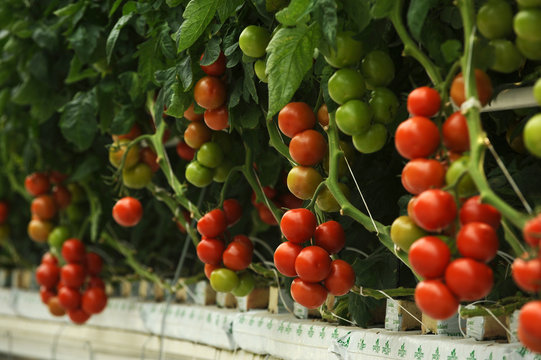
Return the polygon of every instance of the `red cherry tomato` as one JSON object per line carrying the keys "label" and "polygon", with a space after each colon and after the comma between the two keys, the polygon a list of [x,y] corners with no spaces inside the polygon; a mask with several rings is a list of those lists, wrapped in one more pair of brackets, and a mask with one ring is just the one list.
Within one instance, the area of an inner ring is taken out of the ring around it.
{"label": "red cherry tomato", "polygon": [[537,258],[530,260],[525,260],[520,258],[516,258],[513,263],[512,268],[512,276],[515,282],[518,286],[521,289],[528,292],[538,292],[541,288],[541,259]]}
{"label": "red cherry tomato", "polygon": [[250,265],[252,261],[252,249],[242,241],[232,241],[227,247],[222,256],[223,262],[226,267],[232,270],[238,271],[246,269]]}
{"label": "red cherry tomato", "polygon": [[296,278],[291,285],[290,291],[293,298],[296,302],[305,307],[309,309],[314,309],[320,307],[325,301],[327,297],[327,290],[321,285],[317,283],[312,283],[303,281],[299,278]]}
{"label": "red cherry tomato", "polygon": [[303,102],[292,102],[283,107],[278,116],[278,125],[282,133],[288,137],[293,138],[297,134],[305,130],[313,128],[316,120],[315,115],[310,106]]}
{"label": "red cherry tomato", "polygon": [[41,263],[42,264],[49,264],[57,266],[58,264],[58,259],[53,255],[49,252],[47,252],[42,256]]}
{"label": "red cherry tomato", "polygon": [[518,329],[518,337],[522,344],[532,351],[537,353],[541,353],[541,301],[538,300],[534,301],[530,301],[520,309]]}
{"label": "red cherry tomato", "polygon": [[198,221],[197,225],[197,229],[201,235],[205,236],[209,238],[214,238],[219,236],[225,231],[227,227],[227,223],[226,216],[223,210],[219,209],[214,209],[206,214]]}
{"label": "red cherry tomato", "polygon": [[425,117],[415,116],[401,123],[397,128],[395,135],[395,146],[400,155],[408,159],[427,157],[436,151],[440,142],[440,137],[438,128],[431,120]]}
{"label": "red cherry tomato", "polygon": [[69,287],[76,288],[81,287],[84,283],[86,275],[85,270],[82,265],[73,263],[71,264],[67,264],[62,266],[60,274],[61,280],[62,283]]}
{"label": "red cherry tomato", "polygon": [[255,205],[258,212],[259,217],[265,224],[273,226],[278,224],[278,223],[276,219],[270,209],[265,205],[261,203]]}
{"label": "red cherry tomato", "polygon": [[280,203],[280,207],[287,209],[294,209],[302,207],[303,201],[303,200],[298,198],[292,194],[288,192],[287,193],[283,193],[279,195],[278,200],[279,205]]}
{"label": "red cherry tomato", "polygon": [[60,270],[57,266],[49,263],[42,263],[36,270],[36,280],[38,284],[44,286],[48,288],[52,288],[56,286],[59,280]]}
{"label": "red cherry tomato", "polygon": [[143,209],[141,203],[136,199],[132,197],[124,197],[116,202],[112,210],[113,217],[118,224],[125,227],[132,227],[138,224],[142,217],[143,213]]}
{"label": "red cherry tomato", "polygon": [[295,243],[302,243],[309,240],[314,233],[317,225],[317,221],[315,215],[309,210],[302,208],[289,210],[283,215],[280,224],[280,228],[283,234],[286,239]]}
{"label": "red cherry tomato", "polygon": [[64,259],[67,263],[83,263],[85,259],[85,253],[86,255],[85,246],[79,239],[72,238],[65,241],[62,245],[61,253]]}
{"label": "red cherry tomato", "polygon": [[39,219],[44,220],[49,220],[53,218],[56,214],[57,208],[54,200],[51,195],[40,195],[33,199],[31,205],[31,210],[32,214],[38,216]]}
{"label": "red cherry tomato", "polygon": [[405,165],[401,175],[402,184],[407,191],[413,194],[419,194],[426,190],[433,188],[441,188],[445,182],[445,173],[446,171],[444,167],[439,161],[432,159],[417,158],[410,161]]}
{"label": "red cherry tomato", "polygon": [[448,319],[456,313],[458,309],[459,303],[455,296],[451,292],[448,287],[439,280],[425,280],[418,283],[414,295],[416,304],[422,312],[435,319],[440,320]]}
{"label": "red cherry tomato", "polygon": [[40,296],[42,303],[47,304],[50,299],[56,295],[54,290],[50,289],[45,286],[40,286]]}
{"label": "red cherry tomato", "polygon": [[350,264],[342,260],[336,259],[338,260],[333,260],[330,266],[331,268],[330,273],[324,281],[324,286],[332,295],[337,296],[341,296],[347,294],[353,286],[355,282],[355,274],[353,269]]}
{"label": "red cherry tomato", "polygon": [[49,191],[50,186],[49,177],[44,173],[32,173],[25,178],[25,187],[28,193],[33,196],[38,196],[45,193]]}
{"label": "red cherry tomato", "polygon": [[130,129],[128,133],[117,135],[119,134],[115,134],[111,136],[115,142],[122,139],[132,140],[140,136],[141,134],[141,130],[139,126],[135,123]]}
{"label": "red cherry tomato", "polygon": [[491,261],[496,255],[499,246],[497,234],[493,227],[487,224],[479,222],[470,222],[462,227],[457,235],[457,246],[458,250],[462,256],[471,258],[485,263]]}
{"label": "red cherry tomato", "polygon": [[55,204],[60,209],[64,209],[68,207],[70,205],[71,201],[71,194],[70,192],[65,186],[61,185],[57,185],[55,186],[54,186],[52,191]]}
{"label": "red cherry tomato", "polygon": [[466,118],[459,110],[449,116],[445,121],[442,126],[442,130],[443,142],[444,146],[449,150],[454,152],[461,153],[469,150],[470,146],[469,135]]}
{"label": "red cherry tomato", "polygon": [[220,266],[218,266],[210,264],[205,264],[204,269],[205,276],[210,280],[211,273],[216,269],[220,268]]}
{"label": "red cherry tomato", "polygon": [[198,105],[205,109],[216,109],[224,104],[227,96],[225,84],[219,78],[211,76],[205,76],[199,80],[196,84],[194,88],[194,99]]}
{"label": "red cherry tomato", "polygon": [[469,258],[460,258],[451,262],[448,266],[445,272],[445,282],[453,294],[461,301],[473,301],[478,300],[488,295],[492,289],[493,281],[493,270],[485,264]]}
{"label": "red cherry tomato", "polygon": [[107,296],[104,290],[96,287],[97,288],[92,288],[88,289],[83,293],[82,300],[82,309],[85,313],[90,314],[95,314],[99,313],[103,311],[107,304]]}
{"label": "red cherry tomato", "polygon": [[149,147],[143,147],[140,151],[140,153],[141,161],[149,166],[152,172],[157,172],[160,168],[160,166],[157,161],[157,154]]}
{"label": "red cherry tomato", "polygon": [[314,233],[314,240],[316,245],[326,250],[330,254],[336,254],[344,247],[345,243],[345,233],[341,224],[333,220],[318,225]]}
{"label": "red cherry tomato", "polygon": [[485,223],[491,226],[495,229],[499,227],[501,219],[501,215],[497,209],[492,206],[488,204],[480,203],[480,196],[473,196],[468,199],[462,206],[459,213],[460,223],[464,225],[470,222],[480,222]]}
{"label": "red cherry tomato", "polygon": [[433,236],[425,236],[415,241],[411,246],[408,254],[410,263],[413,269],[421,276],[426,279],[434,279],[442,277],[450,260],[451,254],[450,250],[446,243],[437,237]]}
{"label": "red cherry tomato", "polygon": [[321,161],[327,151],[327,144],[322,134],[312,129],[308,129],[298,133],[293,137],[289,145],[289,152],[294,161],[303,166],[310,166],[315,165]]}
{"label": "red cherry tomato", "polygon": [[63,307],[61,306],[57,296],[52,296],[54,297],[50,298],[47,305],[51,314],[55,316],[61,316],[65,315],[65,311]]}
{"label": "red cherry tomato", "polygon": [[222,263],[222,257],[225,247],[223,241],[217,239],[209,238],[203,238],[199,243],[196,248],[196,250],[198,257],[203,263],[218,266]]}
{"label": "red cherry tomato", "polygon": [[523,229],[523,235],[524,239],[529,245],[533,247],[537,247],[540,245],[541,235],[541,214],[540,214],[526,223]]}
{"label": "red cherry tomato", "polygon": [[183,115],[184,117],[185,118],[190,121],[199,121],[203,120],[203,114],[201,113],[195,113],[194,109],[194,105],[192,102],[186,111],[185,111]]}
{"label": "red cherry tomato", "polygon": [[228,111],[225,105],[215,109],[209,109],[205,111],[204,116],[204,122],[210,129],[218,131],[223,130],[229,127],[228,119],[229,119]]}
{"label": "red cherry tomato", "polygon": [[81,300],[81,295],[79,291],[68,286],[64,286],[58,290],[58,298],[61,306],[66,310],[73,310],[79,308]]}
{"label": "red cherry tomato", "polygon": [[[208,75],[216,76],[220,76],[224,74],[226,69],[226,58],[223,52],[221,52],[216,60],[216,61],[209,65],[200,65],[201,69]],[[202,54],[200,58],[200,62],[203,58],[204,54]]]}
{"label": "red cherry tomato", "polygon": [[414,89],[408,96],[407,101],[407,108],[409,113],[418,116],[431,117],[437,114],[439,111],[441,103],[441,99],[439,93],[435,89],[425,86]]}
{"label": "red cherry tomato", "polygon": [[186,144],[183,140],[179,140],[179,141],[176,146],[176,151],[179,157],[185,160],[189,161],[193,160],[195,154],[195,150]]}
{"label": "red cherry tomato", "polygon": [[309,247],[303,248],[296,258],[295,263],[295,271],[303,281],[312,282],[317,282],[322,281],[329,275],[330,271],[331,259],[328,252],[319,246],[307,246]]}
{"label": "red cherry tomato", "polygon": [[452,195],[445,191],[437,189],[431,189],[425,191],[417,196],[412,208],[414,221],[422,228],[428,231],[439,231],[449,225],[456,218],[456,205]]}
{"label": "red cherry tomato", "polygon": [[233,242],[239,242],[246,246],[250,251],[253,251],[254,247],[254,245],[253,243],[248,236],[244,235],[237,235],[233,237]]}
{"label": "red cherry tomato", "polygon": [[99,288],[105,289],[105,284],[102,279],[96,276],[91,276],[87,284],[87,289],[90,288],[98,287]]}
{"label": "red cherry tomato", "polygon": [[276,249],[274,255],[274,263],[278,271],[282,274],[286,276],[292,277],[297,276],[295,269],[295,261],[302,248],[300,245],[287,241],[279,245]]}
{"label": "red cherry tomato", "polygon": [[76,324],[84,324],[90,317],[90,315],[86,313],[81,309],[75,309],[71,310],[68,310],[67,314],[72,322]]}
{"label": "red cherry tomato", "polygon": [[67,175],[55,170],[53,170],[49,172],[49,182],[53,184],[58,185],[62,183],[66,180],[68,176]]}
{"label": "red cherry tomato", "polygon": [[242,208],[238,200],[234,199],[225,199],[222,205],[225,215],[228,228],[229,227],[233,225],[240,220],[240,219],[242,215]]}
{"label": "red cherry tomato", "polygon": [[[486,73],[479,69],[475,69],[475,77],[478,96],[479,100],[483,106],[487,104],[492,95],[493,90],[490,78]],[[459,73],[454,79],[451,85],[450,94],[451,97],[456,106],[460,107],[466,99],[465,94],[463,74]]]}
{"label": "red cherry tomato", "polygon": [[103,260],[102,260],[101,256],[93,252],[88,252],[90,253],[86,253],[86,262],[85,262],[88,273],[92,276],[97,276],[101,272],[103,264]]}

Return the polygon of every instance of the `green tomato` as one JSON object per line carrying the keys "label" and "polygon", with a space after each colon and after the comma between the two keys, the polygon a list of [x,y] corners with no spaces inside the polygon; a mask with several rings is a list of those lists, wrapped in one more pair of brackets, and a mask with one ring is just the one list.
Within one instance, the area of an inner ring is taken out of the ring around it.
{"label": "green tomato", "polygon": [[[127,148],[130,140],[122,139],[112,144],[109,149],[109,161],[115,168],[119,168]],[[125,157],[124,164],[124,168],[129,168],[135,166],[139,162],[140,154],[140,148],[137,143],[129,148]]]}
{"label": "green tomato", "polygon": [[236,287],[231,291],[233,295],[237,296],[238,297],[243,297],[249,295],[255,287],[255,281],[251,273],[247,272],[243,272],[239,277],[239,283],[237,287]]}
{"label": "green tomato", "polygon": [[519,11],[515,16],[513,23],[513,28],[517,36],[523,39],[537,42],[541,41],[541,9],[535,8],[530,8]]}
{"label": "green tomato", "polygon": [[264,60],[257,60],[254,64],[254,69],[255,73],[259,80],[265,83],[268,83],[268,77],[266,73],[266,65]]}
{"label": "green tomato", "polygon": [[250,25],[244,29],[241,33],[239,37],[239,46],[243,53],[248,56],[255,58],[263,57],[266,52],[266,48],[270,40],[270,33],[266,29],[259,26],[254,25]]}
{"label": "green tomato", "polygon": [[372,110],[369,105],[360,100],[354,99],[346,102],[337,109],[335,117],[338,128],[344,133],[351,136],[364,133],[370,128],[370,124],[373,114]]}
{"label": "green tomato", "polygon": [[123,184],[127,187],[131,189],[141,189],[147,186],[151,181],[153,173],[150,167],[145,163],[139,163],[131,168],[123,168],[122,174]]}
{"label": "green tomato", "polygon": [[[340,205],[327,187],[325,187],[318,195],[316,199],[316,204],[318,208],[325,212],[337,212],[341,209]],[[350,193],[350,189],[344,184],[340,183],[338,185],[345,196],[349,199]]]}
{"label": "green tomato", "polygon": [[213,179],[214,173],[213,169],[206,167],[197,161],[193,160],[186,166],[185,173],[185,177],[187,181],[194,185],[198,187],[205,187],[211,184]]}
{"label": "green tomato", "polygon": [[213,180],[218,183],[224,183],[226,179],[230,172],[233,167],[233,164],[229,159],[225,159],[221,164],[221,165],[216,168],[215,169],[215,174],[214,172]]}
{"label": "green tomato", "polygon": [[367,154],[375,152],[380,150],[385,145],[387,137],[387,131],[384,125],[376,123],[370,127],[368,131],[362,134],[356,135],[352,137],[353,145],[359,152]]}
{"label": "green tomato", "polygon": [[336,36],[336,49],[330,48],[326,53],[324,57],[328,64],[336,68],[340,68],[353,65],[359,62],[363,54],[363,43],[351,37],[355,34],[349,31],[346,32],[339,32]]}
{"label": "green tomato", "polygon": [[236,288],[239,284],[239,279],[236,273],[230,269],[224,268],[220,268],[214,270],[211,274],[210,278],[210,282],[211,286],[215,291],[220,292],[229,292]]}
{"label": "green tomato", "polygon": [[57,226],[49,233],[48,238],[48,242],[49,246],[57,249],[60,250],[64,241],[68,239],[70,237],[70,233],[69,229],[65,226]]}
{"label": "green tomato", "polygon": [[541,0],[517,0],[518,5],[524,7],[534,7],[541,6]]}
{"label": "green tomato", "polygon": [[447,171],[445,176],[446,182],[449,186],[456,184],[456,190],[458,194],[459,198],[464,198],[472,195],[477,193],[477,189],[468,171],[468,166],[469,156],[463,156],[453,162],[452,162]]}
{"label": "green tomato", "polygon": [[197,153],[197,161],[203,165],[209,168],[216,168],[222,163],[224,155],[222,150],[218,144],[214,142],[205,142],[200,148]]}
{"label": "green tomato", "polygon": [[373,87],[386,86],[393,80],[395,73],[394,64],[388,53],[380,50],[374,50],[368,54],[363,60],[361,66],[362,73],[365,78],[367,83]]}
{"label": "green tomato", "polygon": [[521,67],[524,62],[524,58],[515,45],[511,41],[504,39],[496,39],[490,41],[490,45],[494,51],[494,61],[490,69],[498,72],[505,73],[510,73],[516,71]]}
{"label": "green tomato", "polygon": [[539,79],[538,79],[534,85],[533,90],[534,97],[538,103],[539,104],[541,105],[541,78]]}
{"label": "green tomato", "polygon": [[536,61],[541,59],[541,41],[532,41],[518,37],[515,39],[515,43],[518,49],[527,59]]}
{"label": "green tomato", "polygon": [[401,249],[406,252],[408,252],[412,244],[418,239],[428,234],[422,229],[408,216],[400,216],[394,220],[391,226],[390,235],[392,241]]}
{"label": "green tomato", "polygon": [[526,124],[524,128],[523,133],[524,144],[527,150],[532,154],[537,157],[541,157],[541,113],[538,113],[529,119]]}
{"label": "green tomato", "polygon": [[311,167],[299,166],[294,166],[289,172],[287,178],[287,185],[290,192],[298,198],[304,200],[308,200],[312,198],[318,185],[323,181],[323,179],[319,172],[315,169]]}
{"label": "green tomato", "polygon": [[329,94],[333,101],[339,104],[343,104],[349,100],[354,99],[360,99],[364,94],[366,89],[365,82],[362,76],[358,71],[349,68],[345,68],[336,71],[329,79],[328,84],[328,88]]}
{"label": "green tomato", "polygon": [[478,29],[483,36],[488,39],[499,39],[504,38],[511,34],[513,30],[513,12],[509,3],[504,0],[489,0],[481,6],[477,14],[476,24]]}
{"label": "green tomato", "polygon": [[373,115],[374,121],[385,124],[389,124],[393,122],[396,116],[399,104],[398,99],[392,91],[387,88],[379,87],[372,91],[370,99],[369,104],[373,111]]}

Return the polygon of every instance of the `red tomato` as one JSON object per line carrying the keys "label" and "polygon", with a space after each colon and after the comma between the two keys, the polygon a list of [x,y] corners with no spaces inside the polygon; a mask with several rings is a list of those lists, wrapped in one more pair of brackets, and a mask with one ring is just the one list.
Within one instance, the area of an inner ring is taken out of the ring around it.
{"label": "red tomato", "polygon": [[36,280],[38,284],[44,286],[48,288],[52,288],[56,286],[59,280],[60,271],[57,266],[49,263],[44,263],[37,267],[36,272]]}
{"label": "red tomato", "polygon": [[125,227],[132,227],[138,224],[142,217],[143,213],[143,209],[141,203],[136,199],[132,197],[124,197],[116,202],[112,210],[113,217],[118,224]]}
{"label": "red tomato", "polygon": [[60,305],[66,310],[73,310],[79,308],[81,300],[81,295],[79,291],[68,286],[64,286],[58,290],[58,297]]}
{"label": "red tomato", "polygon": [[216,77],[210,76],[205,76],[199,80],[196,84],[194,88],[194,99],[197,103],[197,104],[205,109],[214,109],[218,108],[224,104],[226,99],[226,89],[225,85],[222,80]]}
{"label": "red tomato", "polygon": [[416,304],[422,312],[435,319],[440,320],[444,320],[449,318],[457,312],[459,306],[459,302],[451,292],[448,287],[439,280],[425,280],[418,283],[414,295]]}
{"label": "red tomato", "polygon": [[191,103],[187,110],[184,112],[183,116],[190,121],[199,121],[203,120],[203,114],[201,113],[195,113],[194,109],[194,105],[195,104]]}
{"label": "red tomato", "polygon": [[49,264],[57,266],[58,264],[58,259],[53,255],[49,252],[47,252],[42,256],[41,263],[42,264]]}
{"label": "red tomato", "polygon": [[287,241],[279,245],[276,249],[274,255],[274,263],[278,271],[282,274],[286,276],[292,277],[297,276],[295,269],[295,261],[302,248],[300,245]]}
{"label": "red tomato", "polygon": [[57,185],[53,187],[52,192],[55,204],[60,209],[64,209],[68,207],[70,205],[71,201],[71,194],[70,192],[65,186],[61,185]]}
{"label": "red tomato", "polygon": [[196,248],[196,250],[198,257],[203,263],[218,266],[222,263],[222,257],[225,247],[223,241],[217,239],[209,238],[203,238],[199,243]]}
{"label": "red tomato", "polygon": [[188,126],[184,133],[184,141],[187,145],[193,149],[198,149],[205,143],[210,141],[212,136],[211,130],[204,124],[199,122],[191,122]]}
{"label": "red tomato", "polygon": [[537,300],[538,301],[531,301],[524,305],[520,311],[518,329],[518,337],[522,344],[532,351],[537,353],[541,353],[541,301]]}
{"label": "red tomato", "polygon": [[427,157],[436,151],[440,142],[440,137],[438,127],[428,118],[419,116],[415,116],[401,123],[397,128],[395,135],[395,146],[400,155],[408,159]]}
{"label": "red tomato", "polygon": [[446,171],[443,165],[439,161],[432,159],[417,158],[410,161],[405,165],[401,175],[402,184],[407,191],[413,194],[419,194],[426,190],[433,188],[441,188],[445,182],[445,175]]}
{"label": "red tomato", "polygon": [[54,291],[55,290],[50,289],[45,286],[40,286],[40,296],[42,303],[47,304],[50,299],[56,295]]}
{"label": "red tomato", "polygon": [[316,245],[326,250],[330,254],[336,254],[344,247],[345,243],[345,233],[341,224],[333,220],[318,225],[314,233],[314,240]]}
{"label": "red tomato", "polygon": [[413,206],[414,206],[417,199],[417,196],[413,196],[409,201],[407,207],[407,216],[409,216],[417,225],[417,221],[415,218],[415,214],[413,210]]}
{"label": "red tomato", "polygon": [[454,152],[461,153],[469,150],[470,146],[469,135],[466,118],[459,110],[449,116],[445,121],[442,126],[442,130],[443,142],[444,146],[449,150]]}
{"label": "red tomato", "polygon": [[157,161],[157,154],[149,147],[143,147],[140,151],[140,153],[141,161],[149,166],[152,172],[157,172],[160,168],[160,166]]}
{"label": "red tomato", "polygon": [[286,239],[295,243],[302,243],[308,241],[314,233],[317,225],[317,221],[315,215],[310,210],[303,208],[289,210],[284,214],[280,222],[280,228],[283,234]]}
{"label": "red tomato", "polygon": [[276,219],[270,209],[265,205],[261,203],[259,203],[255,205],[258,212],[259,217],[265,224],[273,226],[278,224],[278,223]]}
{"label": "red tomato", "polygon": [[86,252],[85,250],[85,246],[79,239],[72,238],[65,241],[62,245],[61,253],[64,259],[67,263],[83,263],[85,259]]}
{"label": "red tomato", "polygon": [[460,223],[464,225],[470,222],[480,222],[485,223],[491,226],[495,229],[499,227],[501,219],[501,215],[497,209],[492,206],[488,204],[484,204],[480,202],[480,196],[473,196],[468,199],[462,206],[459,212]]}
{"label": "red tomato", "polygon": [[63,307],[60,304],[59,300],[57,296],[52,296],[47,303],[50,313],[55,316],[61,316],[65,315],[65,311]]}
{"label": "red tomato", "polygon": [[90,276],[97,276],[101,272],[103,264],[103,260],[102,260],[101,256],[93,252],[88,252],[90,253],[86,253],[86,262],[85,262],[87,270]]}
{"label": "red tomato", "polygon": [[49,191],[50,186],[49,177],[44,173],[32,173],[25,178],[25,187],[28,193],[33,196],[37,196],[45,193]]}
{"label": "red tomato", "polygon": [[210,280],[211,273],[216,269],[220,268],[220,266],[218,266],[210,264],[205,264],[204,269],[205,276]]}
{"label": "red tomato", "polygon": [[319,246],[309,246],[302,249],[296,258],[295,263],[295,271],[303,281],[310,282],[317,282],[322,281],[329,275],[330,271],[331,259],[328,252]]}
{"label": "red tomato", "polygon": [[67,314],[72,322],[76,324],[84,324],[90,317],[90,315],[86,313],[81,309],[75,309],[71,310],[68,310]]}
{"label": "red tomato", "polygon": [[[218,57],[215,62],[209,65],[200,65],[201,69],[208,75],[216,76],[220,76],[224,74],[226,69],[226,58],[223,52],[220,52],[219,56]],[[204,55],[203,53],[200,58],[200,62],[201,61]]]}
{"label": "red tomato", "polygon": [[0,224],[2,224],[6,222],[9,211],[9,208],[7,203],[3,201],[0,201]]}
{"label": "red tomato", "polygon": [[232,270],[238,271],[246,269],[250,265],[252,261],[252,249],[242,241],[232,241],[227,247],[222,256],[223,262],[226,267]]}
{"label": "red tomato", "polygon": [[54,200],[52,196],[48,195],[40,195],[33,199],[31,205],[31,210],[32,214],[38,216],[39,219],[44,220],[49,220],[53,218],[56,214],[56,205]]}
{"label": "red tomato", "polygon": [[303,166],[310,166],[315,165],[321,161],[328,149],[327,144],[322,134],[314,130],[310,129],[298,133],[293,137],[289,145],[289,152],[294,161]]}
{"label": "red tomato", "polygon": [[533,247],[537,247],[540,245],[541,235],[541,213],[534,218],[528,221],[525,225],[523,229],[523,235],[524,239],[529,245]]}
{"label": "red tomato", "polygon": [[341,296],[347,294],[353,286],[355,282],[355,274],[353,269],[350,264],[342,260],[333,260],[330,266],[331,269],[329,274],[324,281],[324,286],[332,295],[337,296]]}
{"label": "red tomato", "polygon": [[279,195],[278,199],[278,203],[279,203],[281,208],[282,207],[288,209],[294,209],[302,207],[303,201],[303,200],[298,198],[292,194],[288,192],[287,193],[283,193]]}
{"label": "red tomato", "polygon": [[82,300],[82,309],[85,313],[90,314],[96,314],[101,312],[106,307],[107,303],[107,296],[104,290],[96,287],[97,288],[92,288],[88,289],[83,293]]}
{"label": "red tomato", "polygon": [[537,258],[531,260],[527,260],[519,258],[516,258],[513,263],[512,268],[512,276],[515,282],[518,286],[521,289],[528,292],[538,292],[541,288],[541,259]]}
{"label": "red tomato", "polygon": [[105,289],[105,284],[102,279],[96,276],[91,276],[87,284],[87,289],[96,287],[100,288]]}
{"label": "red tomato", "polygon": [[53,170],[49,172],[49,182],[53,184],[58,185],[65,181],[66,180],[68,176],[67,175],[55,170]]}
{"label": "red tomato", "polygon": [[179,141],[176,146],[176,151],[179,157],[185,160],[189,161],[193,160],[196,151],[186,144],[183,140],[179,140]]}
{"label": "red tomato", "polygon": [[218,108],[206,110],[204,114],[204,122],[210,129],[218,131],[225,129],[229,127],[228,118],[229,118],[228,113],[226,106],[222,106]]}
{"label": "red tomato", "polygon": [[433,236],[425,236],[415,241],[411,246],[408,254],[410,263],[413,269],[422,277],[426,279],[434,279],[443,277],[446,268],[450,260],[451,254],[450,250],[447,244],[437,237]]}
{"label": "red tomato", "polygon": [[[479,69],[475,69],[475,77],[478,96],[479,100],[483,106],[487,104],[492,95],[492,86],[490,78],[486,73]],[[454,103],[455,103],[459,108],[466,99],[464,85],[464,81],[462,73],[459,73],[454,79],[451,85],[450,95]]]}
{"label": "red tomato", "polygon": [[242,208],[238,200],[234,199],[225,199],[222,205],[225,214],[227,225],[229,227],[233,225],[239,221],[242,215]]}
{"label": "red tomato", "polygon": [[302,131],[313,128],[316,120],[315,115],[309,105],[303,102],[292,102],[283,107],[278,114],[278,125],[282,133],[291,138]]}
{"label": "red tomato", "polygon": [[227,227],[227,223],[226,216],[223,210],[219,209],[214,209],[203,216],[197,223],[197,229],[201,235],[205,236],[209,238],[214,238],[220,235],[225,231]]}
{"label": "red tomato", "polygon": [[422,228],[428,231],[439,231],[452,223],[456,216],[456,205],[452,195],[445,191],[437,189],[431,189],[425,191],[417,196],[412,208],[414,221]]}
{"label": "red tomato", "polygon": [[439,93],[435,89],[425,86],[414,89],[414,90],[409,93],[407,100],[407,108],[409,113],[418,116],[431,117],[435,115],[439,112],[441,103],[441,99]]}
{"label": "red tomato", "polygon": [[76,288],[81,287],[84,283],[86,275],[85,270],[82,265],[73,263],[71,264],[67,264],[62,266],[60,274],[61,280],[62,283],[69,287]]}
{"label": "red tomato", "polygon": [[457,235],[457,246],[458,250],[462,256],[471,258],[485,263],[491,261],[496,255],[499,246],[497,234],[493,227],[487,224],[479,222],[470,222],[462,227]]}
{"label": "red tomato", "polygon": [[305,307],[309,309],[314,309],[320,307],[325,301],[327,297],[327,291],[321,284],[315,283],[306,282],[300,279],[301,278],[296,278],[291,285],[290,291],[293,298],[296,302]]}
{"label": "red tomato", "polygon": [[254,246],[252,242],[248,236],[244,235],[235,235],[233,238],[233,242],[239,242],[246,246],[251,252],[252,250],[253,252]]}
{"label": "red tomato", "polygon": [[492,289],[493,281],[493,270],[485,264],[469,258],[460,258],[451,262],[448,266],[445,272],[445,282],[453,294],[461,301],[473,301],[478,300],[488,295]]}
{"label": "red tomato", "polygon": [[130,129],[128,133],[123,134],[119,135],[112,135],[113,140],[116,141],[123,139],[132,140],[140,136],[141,134],[141,130],[139,126],[135,123]]}

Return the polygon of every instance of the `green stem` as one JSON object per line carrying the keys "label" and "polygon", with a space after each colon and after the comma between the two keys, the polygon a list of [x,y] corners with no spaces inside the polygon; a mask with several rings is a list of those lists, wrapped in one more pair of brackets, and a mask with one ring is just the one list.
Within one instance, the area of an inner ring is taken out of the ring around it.
{"label": "green stem", "polygon": [[422,52],[410,36],[403,22],[402,17],[403,0],[395,0],[395,5],[392,10],[390,15],[390,19],[397,33],[404,45],[404,54],[415,58],[424,68],[433,84],[437,87],[443,82],[438,67],[431,61],[429,57]]}
{"label": "green stem", "polygon": [[377,300],[386,299],[388,296],[394,299],[398,297],[413,297],[415,290],[414,288],[405,288],[401,287],[394,289],[381,290],[365,288],[360,288],[356,286],[350,291],[358,295],[371,297]]}
{"label": "green stem", "polygon": [[[469,172],[475,184],[481,195],[481,199],[497,208],[503,216],[516,226],[522,229],[527,219],[527,216],[513,208],[502,199],[495,194],[490,187],[485,175],[483,167],[485,151],[487,147],[488,141],[487,134],[483,131],[480,116],[480,109],[475,106],[471,106],[464,111],[467,120],[470,142],[470,158],[468,166]],[[464,54],[462,60],[462,66],[465,84],[465,91],[466,99],[474,98],[478,99],[474,69],[472,63],[474,31],[475,20],[474,5],[472,0],[458,0],[457,3],[463,20],[464,28]],[[521,244],[514,244],[517,240],[511,237],[507,237],[507,240],[513,248],[518,248]]]}
{"label": "green stem", "polygon": [[276,124],[271,118],[266,123],[269,136],[269,144],[273,147],[284,157],[288,159],[293,166],[297,165],[290,155],[288,146],[283,142]]}
{"label": "green stem", "polygon": [[489,306],[476,306],[470,309],[463,307],[460,310],[460,316],[463,318],[467,318],[479,316],[491,316],[490,312],[495,316],[506,316],[512,314],[516,310],[520,309],[524,304],[531,299],[520,297],[516,296],[500,300],[498,304],[496,304]]}

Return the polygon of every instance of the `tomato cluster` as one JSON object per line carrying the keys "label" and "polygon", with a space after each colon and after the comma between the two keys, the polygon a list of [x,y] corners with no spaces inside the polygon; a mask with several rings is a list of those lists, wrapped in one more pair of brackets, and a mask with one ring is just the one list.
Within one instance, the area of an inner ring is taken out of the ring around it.
{"label": "tomato cluster", "polygon": [[[278,246],[274,254],[274,262],[277,269],[281,274],[290,277],[296,277],[291,284],[291,295],[296,302],[311,309],[320,307],[326,300],[328,293],[337,296],[346,295],[355,283],[355,274],[353,268],[346,262],[342,260],[332,260],[330,255],[338,252],[345,246],[345,234],[341,225],[335,221],[328,221],[317,226],[316,216],[310,211],[303,208],[288,210],[281,219],[280,226],[282,233],[287,240]],[[300,245],[309,241],[313,238],[315,245],[309,245],[304,248]]]}
{"label": "tomato cluster", "polygon": [[62,316],[67,313],[72,322],[79,324],[85,323],[93,314],[97,314],[103,311],[107,304],[107,297],[103,280],[99,276],[102,269],[103,261],[98,254],[86,251],[84,244],[78,239],[73,238],[65,241],[62,247],[61,254],[66,263],[60,267],[58,260],[54,255],[47,253],[43,256],[41,264],[36,271],[36,278],[40,288],[41,301],[48,306],[50,312],[55,316]]}
{"label": "tomato cluster", "polygon": [[247,269],[252,261],[254,245],[246,235],[236,235],[226,244],[226,228],[233,226],[240,218],[243,210],[237,200],[233,199],[224,200],[223,209],[213,209],[202,217],[197,224],[197,230],[203,236],[196,248],[197,256],[205,265],[204,271],[213,289],[219,292],[230,292],[236,296],[246,296],[254,289],[255,283],[253,276]]}

